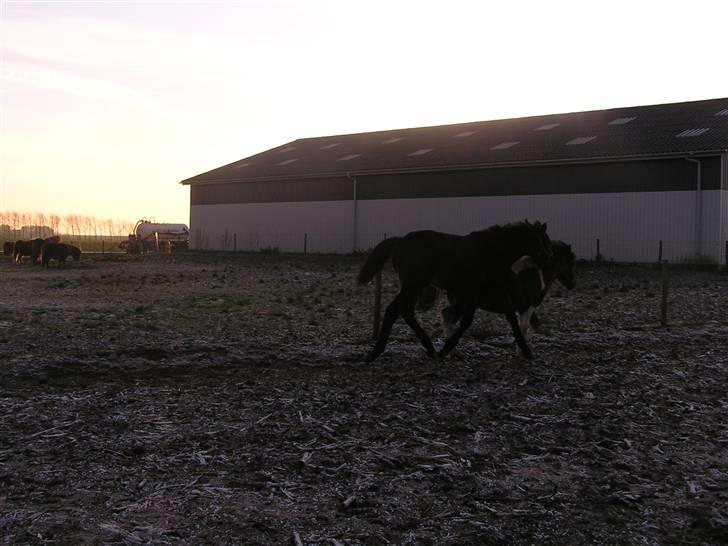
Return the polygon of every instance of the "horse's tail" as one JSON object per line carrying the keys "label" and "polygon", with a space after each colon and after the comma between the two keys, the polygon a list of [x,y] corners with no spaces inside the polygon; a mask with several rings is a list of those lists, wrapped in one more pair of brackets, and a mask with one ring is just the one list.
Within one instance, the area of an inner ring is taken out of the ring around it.
{"label": "horse's tail", "polygon": [[374,277],[377,272],[381,271],[387,259],[392,255],[402,237],[392,237],[384,240],[373,249],[368,256],[357,277],[358,284],[364,284],[368,282]]}

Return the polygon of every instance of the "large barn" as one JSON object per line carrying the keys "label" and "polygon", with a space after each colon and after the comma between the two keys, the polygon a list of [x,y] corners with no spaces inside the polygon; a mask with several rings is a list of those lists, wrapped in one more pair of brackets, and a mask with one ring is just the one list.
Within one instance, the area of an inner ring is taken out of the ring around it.
{"label": "large barn", "polygon": [[429,229],[462,234],[494,224],[526,219],[548,221],[551,236],[571,243],[579,258],[594,259],[598,250],[605,260],[636,262],[657,261],[661,240],[664,260],[724,263],[728,235],[728,98],[708,100],[344,135],[300,139],[182,181],[191,187],[190,217],[193,248],[228,250],[274,249],[296,252],[346,253],[368,249],[387,236],[401,235],[414,230]]}

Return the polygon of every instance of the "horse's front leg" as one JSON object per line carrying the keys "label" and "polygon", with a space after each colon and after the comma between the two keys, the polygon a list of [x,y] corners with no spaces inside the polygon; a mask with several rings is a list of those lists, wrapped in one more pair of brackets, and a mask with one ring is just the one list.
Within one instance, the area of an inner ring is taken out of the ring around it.
{"label": "horse's front leg", "polygon": [[534,358],[532,353],[526,342],[520,326],[518,317],[516,312],[513,310],[505,313],[506,318],[511,326],[516,342],[524,357],[530,360]]}
{"label": "horse's front leg", "polygon": [[532,321],[535,316],[535,307],[532,306],[522,313],[518,314],[519,325],[522,333],[526,342],[530,337],[530,332]]}
{"label": "horse's front leg", "polygon": [[537,314],[536,315],[535,308],[532,314],[531,313],[530,321],[530,325],[533,330],[537,332],[539,332],[541,327],[541,324]]}
{"label": "horse's front leg", "polygon": [[458,326],[452,334],[446,341],[439,353],[440,359],[444,359],[447,354],[456,346],[460,338],[472,323],[476,309],[475,305],[469,304],[463,307],[461,318]]}

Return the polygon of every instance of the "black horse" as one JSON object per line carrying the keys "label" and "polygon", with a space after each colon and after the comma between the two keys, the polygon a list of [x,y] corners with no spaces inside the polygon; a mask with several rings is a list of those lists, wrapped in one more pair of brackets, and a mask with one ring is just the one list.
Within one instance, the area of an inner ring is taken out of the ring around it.
{"label": "black horse", "polygon": [[[495,313],[508,313],[511,305],[515,307],[519,317],[519,326],[524,339],[528,338],[529,326],[538,329],[539,321],[535,311],[542,302],[551,286],[557,280],[569,290],[575,287],[574,269],[576,258],[570,246],[562,241],[552,241],[553,260],[540,268],[528,255],[519,259],[510,267],[516,276],[508,287],[510,293],[506,295],[487,286],[480,292],[482,298],[478,303],[479,308]],[[458,300],[456,294],[448,292],[449,306],[443,309],[442,316],[446,332],[451,330],[463,314],[463,302]],[[417,307],[422,310],[430,309],[436,301],[438,293],[436,287],[430,286],[423,293],[418,302]],[[529,356],[530,352],[524,352],[524,356]]]}
{"label": "black horse", "polygon": [[546,265],[552,257],[551,243],[546,232],[546,223],[524,221],[485,229],[461,236],[430,231],[415,231],[404,236],[385,239],[372,250],[358,275],[359,285],[369,282],[391,255],[400,279],[400,291],[386,309],[378,339],[367,359],[371,361],[378,357],[384,350],[394,322],[401,315],[417,336],[429,355],[434,358],[436,352],[430,338],[415,319],[415,305],[423,290],[431,284],[448,291],[459,302],[460,318],[459,326],[446,341],[439,354],[442,359],[452,350],[471,323],[479,302],[483,301],[483,291],[505,293],[506,314],[518,342],[525,354],[531,354],[520,331],[515,306],[508,296],[511,292],[509,287],[515,277],[510,266],[523,255],[531,256],[540,267]]}

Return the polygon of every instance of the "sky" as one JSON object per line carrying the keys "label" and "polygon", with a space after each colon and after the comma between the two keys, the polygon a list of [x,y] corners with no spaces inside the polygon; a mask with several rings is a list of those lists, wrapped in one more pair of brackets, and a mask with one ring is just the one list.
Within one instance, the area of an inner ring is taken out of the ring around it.
{"label": "sky", "polygon": [[398,0],[243,0],[231,2],[53,2],[0,0],[0,211],[76,214],[133,221],[146,216],[164,222],[189,222],[189,187],[178,184],[181,180],[299,138],[723,97],[728,97],[725,53],[728,4],[725,0],[661,1],[642,0],[599,2],[580,1]]}

